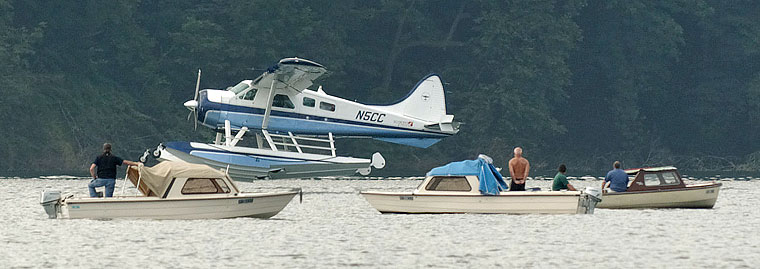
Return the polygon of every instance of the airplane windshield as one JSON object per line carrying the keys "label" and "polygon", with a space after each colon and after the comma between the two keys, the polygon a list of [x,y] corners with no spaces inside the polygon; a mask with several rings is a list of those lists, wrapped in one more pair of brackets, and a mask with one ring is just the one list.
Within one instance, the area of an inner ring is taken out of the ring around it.
{"label": "airplane windshield", "polygon": [[231,91],[235,93],[236,94],[238,94],[248,88],[250,85],[244,82],[240,82],[240,83],[233,87],[229,89]]}

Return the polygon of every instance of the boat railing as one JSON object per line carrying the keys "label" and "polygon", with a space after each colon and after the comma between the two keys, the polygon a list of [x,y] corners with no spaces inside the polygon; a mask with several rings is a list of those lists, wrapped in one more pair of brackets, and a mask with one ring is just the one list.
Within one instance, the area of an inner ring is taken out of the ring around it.
{"label": "boat railing", "polygon": [[270,133],[265,130],[261,130],[268,144],[272,151],[296,151],[303,154],[305,149],[310,149],[311,153],[324,153],[329,152],[330,156],[336,157],[336,151],[334,143],[335,141],[332,133],[328,133],[328,139],[313,137],[306,137],[295,135],[291,132],[288,132],[287,135],[283,134],[276,134]]}

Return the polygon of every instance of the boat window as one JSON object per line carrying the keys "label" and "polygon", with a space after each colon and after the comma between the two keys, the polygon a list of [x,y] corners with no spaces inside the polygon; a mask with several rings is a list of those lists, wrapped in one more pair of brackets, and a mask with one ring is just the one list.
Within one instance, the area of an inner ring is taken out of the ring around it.
{"label": "boat window", "polygon": [[221,190],[224,193],[229,193],[230,191],[230,189],[224,180],[222,179],[216,178],[215,181],[217,185]]}
{"label": "boat window", "polygon": [[656,186],[660,185],[660,180],[657,174],[645,174],[644,176],[644,180],[645,186]]}
{"label": "boat window", "polygon": [[663,178],[665,184],[671,185],[671,184],[675,185],[680,183],[677,176],[676,176],[674,172],[667,172],[662,174],[661,174]]}
{"label": "boat window", "polygon": [[181,191],[182,194],[204,194],[219,193],[223,193],[217,186],[210,178],[189,178],[186,182]]}
{"label": "boat window", "polygon": [[320,109],[329,111],[334,112],[335,110],[335,105],[330,103],[322,102],[320,102]]}
{"label": "boat window", "polygon": [[456,177],[452,176],[446,176],[444,177],[434,177],[426,187],[426,190],[435,191],[470,191],[471,188],[465,176],[460,176]]}
{"label": "boat window", "polygon": [[240,82],[235,86],[228,89],[229,90],[235,93],[236,95],[240,93],[249,87],[250,85],[244,82]]}
{"label": "boat window", "polygon": [[291,109],[295,108],[294,104],[291,101],[287,95],[279,94],[278,94],[274,96],[272,106],[277,107],[285,108],[289,108]]}
{"label": "boat window", "polygon": [[316,102],[314,101],[316,100],[308,97],[303,97],[303,105],[309,107],[315,107]]}
{"label": "boat window", "polygon": [[247,100],[254,100],[255,96],[257,92],[257,89],[254,88],[247,92],[242,96],[242,99]]}

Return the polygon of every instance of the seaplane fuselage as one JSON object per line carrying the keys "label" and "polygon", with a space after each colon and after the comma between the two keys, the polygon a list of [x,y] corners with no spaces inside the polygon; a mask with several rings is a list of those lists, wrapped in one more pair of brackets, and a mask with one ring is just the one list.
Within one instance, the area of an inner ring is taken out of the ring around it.
{"label": "seaplane fuselage", "polygon": [[[334,136],[343,137],[369,137],[384,141],[420,147],[427,147],[442,139],[458,132],[458,124],[452,121],[454,116],[446,114],[444,91],[440,78],[433,74],[422,79],[405,98],[394,103],[386,105],[372,105],[355,102],[327,94],[320,87],[315,91],[298,86],[311,85],[311,81],[303,83],[306,79],[294,76],[282,78],[266,73],[255,80],[246,80],[224,90],[208,89],[200,91],[196,109],[198,123],[221,132],[225,127],[225,121],[229,121],[232,129],[240,129],[244,127],[278,133],[292,133],[321,136],[330,133]],[[316,68],[318,64],[299,59],[300,61],[279,63],[297,67]],[[286,85],[278,88],[275,84]],[[280,70],[267,71],[273,73]]]}

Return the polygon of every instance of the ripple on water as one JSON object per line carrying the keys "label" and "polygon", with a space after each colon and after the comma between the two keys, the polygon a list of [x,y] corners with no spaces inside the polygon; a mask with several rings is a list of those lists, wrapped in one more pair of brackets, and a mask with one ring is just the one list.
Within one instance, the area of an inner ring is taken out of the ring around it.
{"label": "ripple on water", "polygon": [[[466,214],[442,215],[384,215],[377,212],[358,194],[359,190],[376,189],[390,191],[412,190],[420,183],[419,179],[369,180],[330,179],[314,180],[278,180],[240,183],[242,190],[265,191],[280,188],[302,187],[305,192],[303,205],[295,199],[277,217],[267,220],[251,219],[169,221],[147,220],[48,220],[38,203],[39,191],[46,188],[59,189],[79,195],[86,195],[86,179],[20,179],[3,179],[0,189],[6,212],[0,222],[0,240],[5,246],[0,251],[0,263],[6,267],[75,267],[79,268],[126,267],[144,267],[148,260],[152,267],[432,267],[598,267],[603,259],[605,267],[745,267],[758,265],[757,243],[760,239],[755,229],[760,226],[760,181],[725,181],[715,208],[711,210],[670,209],[666,210],[596,210],[595,215],[488,215]],[[599,180],[572,180],[577,187],[598,186]],[[528,185],[549,189],[551,180],[533,180]],[[559,251],[571,258],[558,261],[555,257]],[[625,249],[625,257],[620,256],[620,249]]]}

